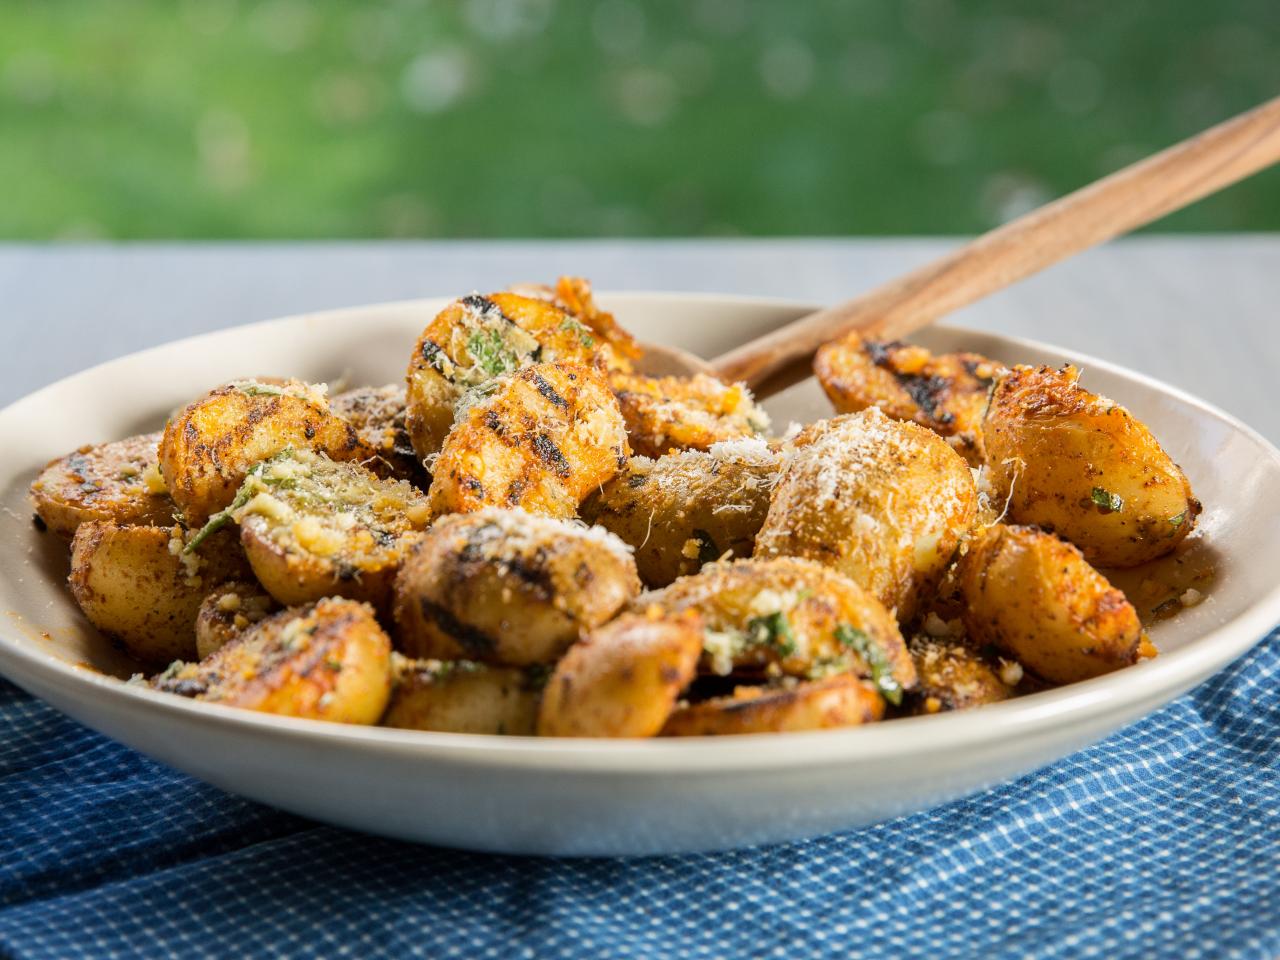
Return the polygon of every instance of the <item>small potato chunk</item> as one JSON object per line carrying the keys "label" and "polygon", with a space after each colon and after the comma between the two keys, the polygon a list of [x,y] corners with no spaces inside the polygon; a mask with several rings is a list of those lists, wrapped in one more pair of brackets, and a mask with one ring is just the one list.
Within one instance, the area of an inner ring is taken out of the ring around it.
{"label": "small potato chunk", "polygon": [[800,559],[780,558],[709,564],[697,574],[678,579],[668,587],[641,595],[631,607],[644,612],[654,607],[671,613],[692,609],[701,613],[705,626],[703,670],[717,675],[742,674],[788,675],[810,678],[848,672],[873,679],[885,697],[898,704],[903,690],[915,686],[915,671],[896,622],[881,604],[846,577],[818,563]]}
{"label": "small potato chunk", "polygon": [[794,556],[817,560],[850,577],[906,622],[912,618],[920,602],[930,597],[975,519],[978,498],[970,468],[941,438],[917,424],[891,420],[875,407],[859,413],[844,415],[810,425],[793,440],[794,452],[773,494],[770,509],[756,542],[756,556]]}
{"label": "small potato chunk", "polygon": [[1014,661],[999,662],[984,655],[971,645],[959,639],[939,638],[920,635],[911,638],[908,644],[920,682],[912,697],[912,713],[927,714],[966,709],[1011,698],[1022,673],[1021,666]]}
{"label": "small potato chunk", "polygon": [[247,380],[221,386],[175,415],[167,424],[159,448],[160,468],[171,497],[183,512],[189,526],[198,527],[232,502],[250,467],[288,448],[324,452],[335,460],[369,460],[375,452],[361,440],[354,426],[331,412],[322,389],[295,380],[275,383]]}
{"label": "small potato chunk", "polygon": [[236,643],[228,644],[200,663],[175,663],[151,682],[156,689],[203,701],[288,716],[356,724],[376,724],[389,701],[391,685],[390,642],[368,605],[345,599],[327,598],[307,606],[282,610],[249,628]]}
{"label": "small potato chunk", "polygon": [[527,669],[495,666],[468,661],[411,660],[392,653],[393,686],[390,704],[382,720],[382,726],[429,731],[500,735],[530,736],[534,734],[545,672],[532,668]]}
{"label": "small potato chunk", "polygon": [[693,679],[702,650],[702,620],[695,611],[686,611],[673,617],[625,615],[595,630],[572,647],[555,668],[544,693],[538,719],[539,736],[618,738],[652,737],[662,730],[679,694]]}
{"label": "small potato chunk", "polygon": [[698,736],[796,732],[856,726],[881,720],[885,711],[885,701],[872,683],[846,673],[823,679],[776,687],[738,686],[730,696],[714,698],[677,709],[670,716],[661,732],[661,736]]}
{"label": "small potato chunk", "polygon": [[696,572],[704,563],[730,556],[736,559],[752,556],[756,536],[768,511],[770,495],[782,461],[763,440],[755,439],[714,444],[710,452],[692,451],[671,454],[655,459],[632,457],[627,469],[582,503],[582,517],[611,531],[633,547],[640,578],[650,587],[666,586],[678,577]]}
{"label": "small potato chunk", "polygon": [[442,518],[415,544],[396,581],[394,611],[398,644],[410,656],[444,660],[472,659],[519,666],[553,662],[583,632],[604,623],[640,591],[630,548],[606,531],[524,513],[490,508],[476,513]]}
{"label": "small potato chunk", "polygon": [[933,354],[922,347],[903,343],[864,340],[855,332],[818,350],[813,368],[821,386],[838,413],[853,413],[875,406],[894,419],[918,423],[943,437],[973,467],[983,464],[981,423],[994,379],[1004,369],[998,364],[975,353]]}
{"label": "small potato chunk", "polygon": [[203,660],[235,639],[251,626],[276,610],[275,601],[256,582],[240,581],[228,581],[210,592],[201,603],[195,623],[196,649],[198,659]]}
{"label": "small potato chunk", "polygon": [[1032,524],[1056,533],[1080,548],[1091,564],[1107,567],[1133,567],[1168,553],[1190,532],[1201,509],[1184,474],[1162,449],[1147,427],[1121,406],[1077,386],[1078,371],[1069,365],[1060,370],[1019,366],[998,381],[982,429],[990,463],[990,479],[999,503],[1008,500],[1008,517],[1017,523]]}
{"label": "small potato chunk", "polygon": [[430,497],[435,514],[474,511],[486,506],[516,508],[552,517],[574,517],[582,500],[626,466],[629,449],[621,413],[601,374],[589,366],[567,363],[540,363],[489,384],[491,395],[471,406],[449,433],[434,466]]}
{"label": "small potato chunk", "polygon": [[658,457],[671,451],[687,449],[706,450],[716,442],[755,437],[769,428],[768,415],[756,405],[750,391],[742,384],[728,385],[711,376],[699,374],[689,378],[673,377],[652,377],[615,371],[610,377],[610,384],[618,399],[632,448],[640,455]]}
{"label": "small potato chunk", "polygon": [[1098,676],[1132,664],[1139,660],[1143,635],[1137,613],[1124,595],[1093,569],[1075,546],[1033,527],[996,525],[977,536],[959,565],[959,579],[965,606],[963,621],[973,641],[992,644],[1047,681],[1063,684]]}
{"label": "small potato chunk", "polygon": [[259,581],[274,598],[285,605],[309,602],[325,596],[340,596],[370,602],[379,610],[389,610],[393,581],[415,533],[427,527],[431,515],[425,496],[407,482],[381,479],[359,464],[333,460],[306,450],[287,450],[250,469],[235,499],[227,510],[212,517],[206,530],[230,520],[240,524],[241,543]]}
{"label": "small potato chunk", "polygon": [[334,396],[330,404],[331,411],[346,420],[354,426],[360,439],[372,449],[393,478],[418,483],[426,479],[425,471],[411,444],[405,424],[406,391],[403,385],[391,384],[381,387],[358,387]]}
{"label": "small potato chunk", "polygon": [[55,533],[70,538],[81,523],[93,520],[109,521],[121,525],[169,525],[176,508],[168,495],[158,469],[157,449],[161,434],[153,433],[95,446],[91,444],[50,462],[30,486],[30,497],[37,516]]}
{"label": "small potato chunk", "polygon": [[211,537],[202,556],[182,555],[185,542],[179,527],[122,526],[106,521],[88,521],[80,525],[72,542],[70,590],[88,619],[98,629],[120,640],[137,660],[152,664],[193,657],[196,653],[195,624],[202,601],[211,588],[232,579],[243,579],[251,575],[243,553],[230,532]]}
{"label": "small potato chunk", "polygon": [[537,362],[564,361],[590,364],[596,341],[582,322],[545,300],[503,292],[487,296],[473,294],[451,303],[428,324],[415,346],[407,372],[406,425],[416,455],[422,460],[438,453],[455,420],[455,407],[466,392],[496,377],[513,372]]}

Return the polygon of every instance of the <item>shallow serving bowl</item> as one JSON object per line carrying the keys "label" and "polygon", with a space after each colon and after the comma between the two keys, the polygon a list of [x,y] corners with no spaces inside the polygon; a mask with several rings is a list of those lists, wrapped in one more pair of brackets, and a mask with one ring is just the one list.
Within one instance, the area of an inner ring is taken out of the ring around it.
{"label": "shallow serving bowl", "polygon": [[[1247,427],[1185,394],[1132,372],[1053,348],[954,328],[936,328],[919,339],[935,349],[972,349],[1006,362],[1079,363],[1087,386],[1127,405],[1150,424],[1207,505],[1191,560],[1216,572],[1202,603],[1152,626],[1160,658],[1105,677],[965,713],[903,720],[843,731],[698,740],[586,741],[437,734],[302,721],[198,703],[120,683],[135,667],[85,622],[65,588],[66,545],[33,526],[24,491],[41,464],[84,443],[158,429],[168,412],[228,378],[272,374],[379,384],[401,378],[415,337],[444,301],[414,301],[286,318],[172,343],[93,368],[26,397],[0,413],[0,673],[82,722],[130,746],[227,790],[311,817],[393,837],[481,850],[544,854],[638,854],[717,849],[796,838],[862,825],[943,802],[1042,766],[1146,714],[1237,658],[1280,620],[1280,543],[1273,518],[1280,499],[1280,454]],[[709,356],[808,311],[805,305],[723,296],[620,294],[601,298],[641,339],[672,343]],[[776,423],[815,419],[831,412],[811,381],[768,404]]]}

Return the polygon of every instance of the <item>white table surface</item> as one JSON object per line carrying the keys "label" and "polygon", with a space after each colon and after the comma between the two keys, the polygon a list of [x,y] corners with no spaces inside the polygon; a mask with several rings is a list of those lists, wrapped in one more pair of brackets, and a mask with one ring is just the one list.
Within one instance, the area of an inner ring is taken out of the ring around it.
{"label": "white table surface", "polygon": [[[956,239],[851,239],[519,242],[374,242],[186,245],[174,244],[67,246],[0,245],[0,404],[97,362],[178,337],[295,312],[422,296],[453,295],[573,272],[590,277],[598,289],[720,291],[828,302],[845,297],[936,256]],[[1280,235],[1143,237],[1122,241],[1077,257],[952,317],[957,323],[1044,340],[1132,367],[1177,385],[1237,415],[1272,440],[1280,443],[1280,409],[1275,382],[1280,369]]]}

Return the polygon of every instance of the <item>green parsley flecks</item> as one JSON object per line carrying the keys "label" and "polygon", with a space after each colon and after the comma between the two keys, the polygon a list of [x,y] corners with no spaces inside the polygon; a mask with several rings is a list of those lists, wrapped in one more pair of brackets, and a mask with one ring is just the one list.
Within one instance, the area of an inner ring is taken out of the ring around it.
{"label": "green parsley flecks", "polygon": [[747,622],[746,633],[747,642],[753,645],[769,646],[777,652],[780,657],[786,657],[794,655],[797,649],[795,636],[785,613],[778,611],[767,615],[753,617]]}
{"label": "green parsley flecks", "polygon": [[1101,511],[1108,513],[1118,512],[1122,510],[1124,502],[1123,498],[1101,487],[1094,487],[1091,492],[1090,499]]}
{"label": "green parsley flecks", "polygon": [[870,638],[865,631],[846,624],[840,624],[834,631],[835,638],[840,645],[857,653],[867,664],[871,673],[871,679],[885,699],[895,706],[901,705],[903,694],[902,686],[892,673],[892,667],[882,647]]}

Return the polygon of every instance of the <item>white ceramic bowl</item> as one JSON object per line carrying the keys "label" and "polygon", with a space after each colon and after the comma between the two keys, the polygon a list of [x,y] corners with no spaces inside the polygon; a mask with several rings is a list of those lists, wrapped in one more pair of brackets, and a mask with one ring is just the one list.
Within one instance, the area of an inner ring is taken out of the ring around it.
{"label": "white ceramic bowl", "polygon": [[[1153,710],[1238,657],[1280,620],[1280,542],[1274,521],[1280,498],[1280,454],[1244,425],[1180,392],[1113,366],[1048,347],[950,328],[934,329],[919,339],[935,349],[969,348],[1008,362],[1079,363],[1088,386],[1133,408],[1183,466],[1205,504],[1194,561],[1211,561],[1218,572],[1204,602],[1154,626],[1159,659],[1098,679],[965,713],[904,720],[843,731],[698,740],[582,741],[437,734],[302,721],[204,704],[121,684],[133,665],[86,624],[65,588],[66,546],[33,526],[24,492],[38,467],[80,444],[157,429],[170,411],[219,382],[246,375],[275,374],[379,384],[400,378],[416,335],[444,301],[416,301],[293,317],[172,343],[93,368],[26,397],[0,413],[0,673],[87,725],[224,789],[320,820],[395,837],[481,850],[544,854],[638,854],[717,849],[790,839],[862,825],[943,802],[1046,764]],[[601,298],[641,339],[675,343],[707,357],[809,310],[803,305],[720,296],[618,294]],[[776,422],[811,420],[830,412],[813,382],[800,385],[768,404]]]}

